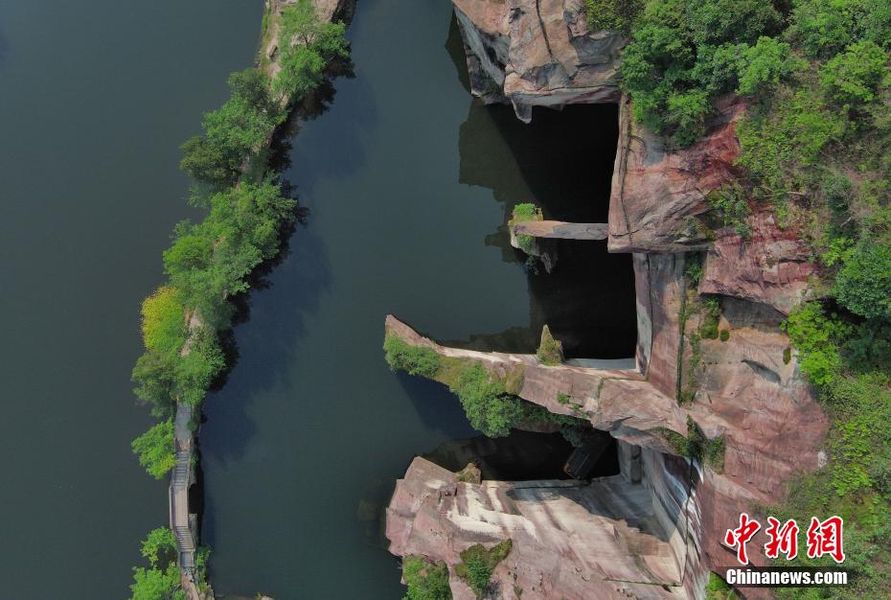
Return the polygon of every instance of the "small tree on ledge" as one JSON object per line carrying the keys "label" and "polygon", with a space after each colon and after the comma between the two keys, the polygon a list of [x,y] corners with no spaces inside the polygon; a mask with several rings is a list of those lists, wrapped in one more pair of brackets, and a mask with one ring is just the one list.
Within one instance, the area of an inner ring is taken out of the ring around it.
{"label": "small tree on ledge", "polygon": [[551,333],[548,325],[544,325],[542,330],[540,344],[537,353],[537,357],[543,364],[551,366],[558,365],[562,363],[564,359],[562,346],[561,342],[555,339]]}

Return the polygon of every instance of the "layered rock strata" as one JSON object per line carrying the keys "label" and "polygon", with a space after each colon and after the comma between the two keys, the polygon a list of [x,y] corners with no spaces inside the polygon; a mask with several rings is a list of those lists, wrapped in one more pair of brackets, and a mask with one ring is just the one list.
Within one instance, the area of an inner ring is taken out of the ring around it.
{"label": "layered rock strata", "polygon": [[452,0],[465,48],[472,92],[487,103],[500,102],[512,104],[519,119],[528,123],[531,119],[533,106],[561,107],[568,104],[605,102],[615,102],[619,99],[617,64],[619,53],[626,40],[619,34],[605,31],[595,32],[588,31],[583,0]]}

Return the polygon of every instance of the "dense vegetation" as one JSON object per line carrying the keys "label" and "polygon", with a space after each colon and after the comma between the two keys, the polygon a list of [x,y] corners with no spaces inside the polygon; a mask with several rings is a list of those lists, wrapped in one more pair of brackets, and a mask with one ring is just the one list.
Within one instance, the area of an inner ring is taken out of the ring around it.
{"label": "dense vegetation", "polygon": [[445,563],[441,562],[433,563],[421,556],[406,556],[403,561],[403,578],[407,587],[407,593],[402,600],[451,600],[452,594],[450,589],[448,569]]}
{"label": "dense vegetation", "polygon": [[[145,352],[137,361],[132,374],[137,397],[149,405],[160,421],[131,444],[141,463],[153,477],[162,478],[174,467],[174,428],[172,419],[177,403],[197,407],[227,364],[220,337],[230,328],[235,311],[231,300],[249,289],[249,276],[259,264],[278,255],[282,239],[295,217],[295,201],[287,197],[277,175],[269,170],[267,150],[276,129],[285,121],[291,111],[324,83],[329,66],[349,57],[344,24],[318,21],[311,0],[301,0],[285,9],[280,22],[280,71],[270,79],[270,69],[248,69],[229,76],[230,97],[220,108],[203,115],[203,133],[184,142],[181,168],[194,179],[191,204],[209,210],[205,219],[198,223],[182,222],[176,226],[171,247],[162,254],[167,281],[142,305],[142,330]],[[186,597],[180,587],[173,533],[166,529],[153,530],[142,546],[150,567],[134,569],[133,600],[172,600]],[[198,552],[198,577],[202,579],[206,552]]]}
{"label": "dense vegetation", "polygon": [[172,436],[170,419],[177,403],[198,406],[213,382],[227,365],[220,338],[230,326],[234,313],[232,298],[248,290],[250,273],[261,263],[278,255],[282,234],[294,220],[296,202],[285,195],[276,175],[254,163],[262,159],[275,129],[285,120],[292,106],[298,105],[323,82],[327,65],[348,57],[343,23],[322,23],[316,18],[311,1],[303,0],[286,8],[281,21],[282,38],[294,42],[281,44],[280,70],[273,80],[260,69],[248,69],[229,76],[230,97],[220,108],[203,116],[204,133],[185,142],[181,167],[195,179],[191,203],[210,211],[201,223],[182,222],[176,226],[171,247],[163,255],[164,268],[169,280],[142,304],[142,329],[145,351],[132,370],[137,398],[151,405],[153,415],[165,419],[133,443],[141,462],[155,477],[162,477],[171,466],[172,444],[169,453],[163,449]]}
{"label": "dense vegetation", "polygon": [[800,368],[817,390],[832,420],[826,467],[798,481],[785,505],[770,508],[775,514],[807,523],[812,515],[838,514],[846,518],[847,568],[855,573],[854,583],[842,589],[780,589],[782,598],[889,598],[886,581],[891,571],[891,434],[886,426],[891,414],[891,212],[888,193],[891,188],[891,101],[888,51],[891,46],[891,3],[881,0],[649,0],[631,28],[633,40],[624,52],[623,85],[632,98],[635,119],[680,146],[692,144],[703,134],[718,97],[730,91],[746,99],[748,112],[737,129],[742,149],[739,181],[709,198],[722,226],[731,226],[746,237],[746,218],[753,207],[774,211],[781,226],[795,229],[808,244],[822,269],[810,292],[813,299],[794,312],[784,325],[797,352]]}
{"label": "dense vegetation", "polygon": [[[130,587],[132,600],[186,600],[187,596],[181,586],[180,573],[176,560],[177,551],[174,533],[169,528],[158,528],[151,531],[141,543],[141,554],[148,562],[148,567],[134,567],[134,581]],[[196,578],[199,589],[205,588],[207,551],[201,548],[196,557]]]}

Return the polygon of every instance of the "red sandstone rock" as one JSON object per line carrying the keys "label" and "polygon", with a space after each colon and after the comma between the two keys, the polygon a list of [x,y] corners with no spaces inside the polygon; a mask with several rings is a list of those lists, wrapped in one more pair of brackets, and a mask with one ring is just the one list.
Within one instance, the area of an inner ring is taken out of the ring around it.
{"label": "red sandstone rock", "polygon": [[511,102],[520,120],[530,122],[532,106],[560,107],[576,103],[615,102],[619,97],[617,82],[618,56],[625,39],[617,32],[588,32],[583,0],[452,0],[465,47],[472,91],[487,102]]}
{"label": "red sandstone rock", "polygon": [[815,273],[816,269],[804,244],[793,230],[782,230],[777,226],[774,215],[767,211],[758,211],[747,220],[752,234],[746,239],[728,229],[722,230],[708,252],[703,277],[699,288],[702,293],[723,294],[767,304],[787,315],[803,299],[810,277]]}
{"label": "red sandstone rock", "polygon": [[735,134],[735,127],[744,110],[743,103],[725,97],[718,105],[718,115],[712,120],[708,134],[691,147],[671,152],[666,147],[664,139],[648,131],[632,120],[629,101],[623,100],[620,106],[620,137],[613,177],[609,217],[609,249],[618,252],[678,252],[707,248],[708,238],[696,218],[709,209],[704,195],[735,178],[734,163],[741,149]]}

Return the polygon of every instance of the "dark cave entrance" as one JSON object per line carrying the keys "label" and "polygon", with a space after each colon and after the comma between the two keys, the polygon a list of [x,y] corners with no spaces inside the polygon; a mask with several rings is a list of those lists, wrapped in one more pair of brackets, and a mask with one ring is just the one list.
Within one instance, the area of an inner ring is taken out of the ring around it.
{"label": "dark cave entrance", "polygon": [[[541,208],[545,219],[577,223],[607,223],[611,188],[619,135],[618,104],[571,105],[559,110],[534,108],[530,125],[520,122],[510,106],[487,106],[474,102],[461,133],[461,181],[491,188],[496,198],[505,204],[505,222],[510,218],[514,205],[530,202]],[[511,247],[506,225],[487,240],[487,244],[502,247],[505,261],[525,263],[528,274],[530,295],[530,326],[516,327],[498,333],[473,336],[468,340],[449,342],[454,345],[485,351],[535,353],[544,324],[563,343],[566,359],[629,359],[634,356],[637,336],[635,288],[631,254],[609,254],[606,240],[540,239],[538,243],[556,260],[546,269],[543,262]]]}
{"label": "dark cave entrance", "polygon": [[619,474],[618,448],[616,440],[607,433],[592,428],[585,432],[581,439],[576,441],[583,450],[582,455],[575,451],[576,447],[560,433],[544,433],[519,430],[512,430],[508,436],[500,438],[491,438],[480,436],[469,439],[446,442],[423,457],[449,470],[459,471],[472,462],[480,468],[483,480],[524,481],[573,478],[565,470],[569,464],[582,466],[583,480]]}

